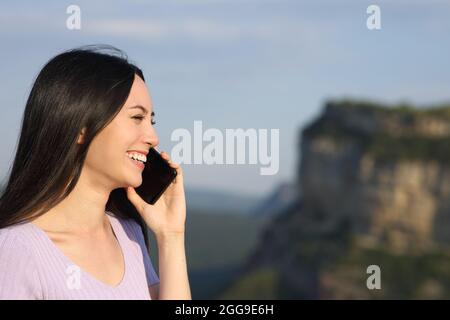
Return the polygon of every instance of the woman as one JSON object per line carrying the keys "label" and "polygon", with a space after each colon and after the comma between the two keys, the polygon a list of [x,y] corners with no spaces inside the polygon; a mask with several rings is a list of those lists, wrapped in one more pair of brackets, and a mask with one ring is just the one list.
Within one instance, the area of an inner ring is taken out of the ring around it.
{"label": "woman", "polygon": [[[141,70],[126,59],[122,52],[112,47],[87,46],[62,53],[51,59],[40,72],[33,86],[26,104],[20,137],[10,176],[0,200],[0,299],[191,299],[186,262],[184,242],[186,211],[182,170],[178,164],[171,162],[167,152],[160,153],[178,173],[177,178],[154,205],[149,205],[134,191],[142,182],[142,169],[128,156],[133,153],[145,154],[159,142],[155,131],[153,105]],[[149,256],[147,226],[154,232],[158,247],[160,280],[155,272]]]}

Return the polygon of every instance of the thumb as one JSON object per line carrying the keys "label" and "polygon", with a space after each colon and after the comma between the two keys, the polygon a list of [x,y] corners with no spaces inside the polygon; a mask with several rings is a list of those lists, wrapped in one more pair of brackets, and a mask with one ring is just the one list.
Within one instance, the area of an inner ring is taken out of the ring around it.
{"label": "thumb", "polygon": [[135,207],[140,214],[142,214],[144,210],[145,202],[137,193],[133,187],[127,187],[126,190],[127,196],[130,201]]}

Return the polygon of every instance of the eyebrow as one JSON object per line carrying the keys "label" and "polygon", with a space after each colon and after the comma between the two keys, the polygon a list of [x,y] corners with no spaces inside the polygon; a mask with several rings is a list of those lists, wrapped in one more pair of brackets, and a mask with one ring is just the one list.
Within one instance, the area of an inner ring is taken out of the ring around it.
{"label": "eyebrow", "polygon": [[[142,106],[140,105],[136,105],[131,107],[128,109],[133,109],[137,108],[142,110],[144,113],[145,114],[149,113],[148,112],[148,110]],[[154,112],[152,111],[151,115],[154,115]]]}

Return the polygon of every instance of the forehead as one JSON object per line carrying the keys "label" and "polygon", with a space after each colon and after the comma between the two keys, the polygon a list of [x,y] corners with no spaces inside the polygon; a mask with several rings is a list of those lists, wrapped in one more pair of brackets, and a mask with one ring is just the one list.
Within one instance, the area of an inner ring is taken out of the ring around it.
{"label": "forehead", "polygon": [[136,108],[131,109],[129,108],[138,105],[144,107],[150,114],[153,110],[153,106],[149,90],[144,82],[139,76],[135,75],[135,78],[131,88],[130,93],[124,105],[124,109],[129,109],[133,111],[141,111],[143,110]]}

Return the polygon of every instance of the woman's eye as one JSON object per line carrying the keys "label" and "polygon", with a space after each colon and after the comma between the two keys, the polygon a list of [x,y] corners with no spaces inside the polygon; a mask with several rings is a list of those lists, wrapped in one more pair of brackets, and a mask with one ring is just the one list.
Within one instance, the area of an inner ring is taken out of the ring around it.
{"label": "woman's eye", "polygon": [[[142,116],[135,116],[131,118],[135,119],[139,119],[139,121],[143,121],[141,120],[145,118]],[[155,122],[154,119],[151,119],[151,123],[152,125],[156,124],[156,120]]]}

